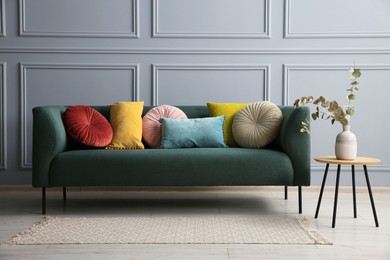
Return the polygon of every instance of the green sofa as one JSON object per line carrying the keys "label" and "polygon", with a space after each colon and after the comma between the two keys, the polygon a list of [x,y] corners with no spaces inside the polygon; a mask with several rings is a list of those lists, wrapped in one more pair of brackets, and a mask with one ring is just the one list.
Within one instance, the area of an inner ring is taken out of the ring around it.
{"label": "green sofa", "polygon": [[[299,206],[299,213],[302,213],[302,186],[310,186],[310,137],[299,132],[301,123],[309,111],[307,107],[302,107],[295,109],[291,106],[280,106],[283,115],[283,119],[279,135],[273,143],[262,149],[230,148],[202,148],[168,149],[118,150],[94,149],[82,147],[73,141],[66,133],[62,120],[62,115],[67,106],[42,106],[33,109],[33,158],[32,181],[33,187],[42,188],[42,214],[46,214],[46,188],[53,187],[63,187],[64,200],[66,196],[66,187],[103,186],[284,186],[287,199],[287,186],[298,186]],[[207,106],[177,106],[191,118],[209,117]],[[105,106],[91,106],[109,119],[109,108]],[[153,107],[145,105],[143,114]]]}

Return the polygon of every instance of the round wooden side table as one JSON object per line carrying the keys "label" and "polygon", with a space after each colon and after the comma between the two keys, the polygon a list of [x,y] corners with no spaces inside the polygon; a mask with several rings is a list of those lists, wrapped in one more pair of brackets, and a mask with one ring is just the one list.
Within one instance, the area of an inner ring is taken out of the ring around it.
{"label": "round wooden side table", "polygon": [[332,228],[336,227],[335,226],[337,207],[338,193],[339,187],[340,171],[341,165],[351,165],[352,177],[353,203],[354,214],[354,218],[357,218],[356,198],[355,175],[355,166],[363,166],[364,172],[373,213],[376,227],[379,227],[375,206],[370,183],[367,169],[367,165],[371,165],[379,163],[380,161],[379,159],[367,157],[357,157],[353,160],[339,160],[334,156],[319,156],[314,158],[315,161],[326,164],[324,175],[322,183],[316,211],[315,218],[317,218],[319,211],[323,193],[329,167],[330,164],[334,164],[337,165],[337,171],[335,191],[334,206],[333,213]]}

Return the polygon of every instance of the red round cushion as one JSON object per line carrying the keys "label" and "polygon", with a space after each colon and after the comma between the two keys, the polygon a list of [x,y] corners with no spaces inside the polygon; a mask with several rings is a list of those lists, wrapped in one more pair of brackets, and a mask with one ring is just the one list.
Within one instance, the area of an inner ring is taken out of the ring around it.
{"label": "red round cushion", "polygon": [[143,118],[143,141],[147,144],[152,148],[156,148],[160,145],[161,141],[161,128],[160,119],[164,117],[164,118],[179,119],[187,118],[186,114],[180,109],[176,107],[168,105],[161,105],[151,109],[147,112]]}
{"label": "red round cushion", "polygon": [[113,131],[111,126],[107,119],[101,114],[96,110],[84,105],[77,105],[75,106],[71,106],[67,108],[63,115],[63,122],[67,133],[77,141],[85,145],[95,147],[104,147],[108,145],[111,141],[113,137]]}

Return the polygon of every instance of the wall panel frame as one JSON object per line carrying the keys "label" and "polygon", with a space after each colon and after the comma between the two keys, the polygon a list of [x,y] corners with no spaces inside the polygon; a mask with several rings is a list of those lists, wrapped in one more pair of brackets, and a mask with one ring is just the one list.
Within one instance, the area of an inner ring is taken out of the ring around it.
{"label": "wall panel frame", "polygon": [[0,37],[5,37],[6,35],[6,27],[5,10],[5,0],[0,0]]}
{"label": "wall panel frame", "polygon": [[7,123],[6,117],[7,113],[6,104],[6,82],[7,84],[6,75],[6,63],[4,62],[0,64],[1,77],[0,84],[0,110],[1,108],[0,115],[0,166],[0,170],[6,170],[7,168]]}
{"label": "wall panel frame", "polygon": [[[160,6],[163,4],[164,0],[153,0],[153,30],[152,37],[161,38],[238,38],[236,39],[245,38],[265,38],[267,39],[271,37],[270,27],[271,16],[271,0],[258,0],[263,2],[264,8],[264,13],[258,15],[262,15],[264,20],[264,28],[259,31],[248,32],[242,26],[241,31],[233,32],[220,31],[216,32],[209,31],[197,31],[197,32],[189,30],[187,31],[178,31],[173,29],[164,31],[160,29],[161,19],[165,19],[160,14]],[[237,1],[241,4],[245,4],[245,0]],[[175,21],[174,25],[181,22],[183,21]],[[204,16],[198,18],[206,19],[206,17]],[[174,10],[174,6],[170,7]],[[166,20],[170,17],[165,17]],[[197,0],[194,1],[198,3]]]}
{"label": "wall panel frame", "polygon": [[[298,19],[292,15],[292,11],[294,4],[297,0],[284,0],[284,38],[386,38],[390,37],[390,27],[385,30],[378,30],[375,28],[368,30],[346,30],[338,31],[331,29],[324,32],[317,31],[311,30],[293,30],[294,19]],[[356,12],[356,18],[359,19],[358,11],[355,9],[359,6],[355,5],[356,6],[348,6],[345,8],[349,8],[350,12]],[[311,10],[301,10],[300,13],[311,12]],[[323,22],[324,24],[333,22],[331,18],[329,21]],[[370,12],[366,12],[365,16],[370,15]],[[355,22],[353,20],[349,22],[352,24]],[[371,2],[368,0],[366,0],[366,2]],[[370,11],[376,10],[375,8]],[[388,0],[382,0],[384,2]],[[311,23],[308,20],[307,23]]]}
{"label": "wall panel frame", "polygon": [[152,100],[152,105],[159,105],[159,84],[160,80],[159,75],[164,71],[230,71],[259,71],[264,73],[264,82],[259,82],[263,85],[262,93],[265,100],[270,100],[270,65],[248,65],[226,64],[221,65],[203,64],[182,64],[178,65],[168,64],[152,64],[153,73]]}
{"label": "wall panel frame", "polygon": [[31,138],[29,135],[27,120],[29,115],[30,115],[30,111],[27,111],[28,106],[27,104],[28,98],[27,94],[28,86],[27,73],[31,70],[49,69],[62,70],[103,70],[107,71],[126,70],[132,73],[133,82],[131,82],[132,101],[138,101],[139,97],[139,64],[77,64],[79,63],[72,64],[68,63],[64,64],[40,63],[20,63],[20,80],[21,84],[20,88],[21,94],[21,108],[20,106],[21,116],[20,114],[21,122],[21,168],[32,168],[32,162],[28,160],[28,139]]}
{"label": "wall panel frame", "polygon": [[[68,30],[61,30],[63,29],[55,30],[39,29],[34,30],[28,29],[27,13],[26,2],[29,1],[35,1],[33,0],[19,0],[19,32],[20,36],[47,37],[89,37],[112,38],[139,38],[139,0],[131,0],[132,12],[132,27],[130,31],[116,31],[111,28],[108,30],[96,31],[98,30],[84,30],[77,31],[72,29]],[[112,4],[116,2],[114,1],[106,0]],[[65,1],[61,1],[64,3]]]}

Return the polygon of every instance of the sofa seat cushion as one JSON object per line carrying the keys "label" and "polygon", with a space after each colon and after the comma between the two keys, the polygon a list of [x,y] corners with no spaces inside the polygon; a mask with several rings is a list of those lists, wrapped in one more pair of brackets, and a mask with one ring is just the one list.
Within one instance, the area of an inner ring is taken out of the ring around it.
{"label": "sofa seat cushion", "polygon": [[97,149],[68,151],[58,154],[51,163],[49,174],[49,186],[162,186],[202,186],[257,185],[294,185],[294,170],[290,158],[284,153],[273,150],[237,148],[200,148],[190,149],[170,149],[166,150],[156,149],[132,150],[101,150]]}

